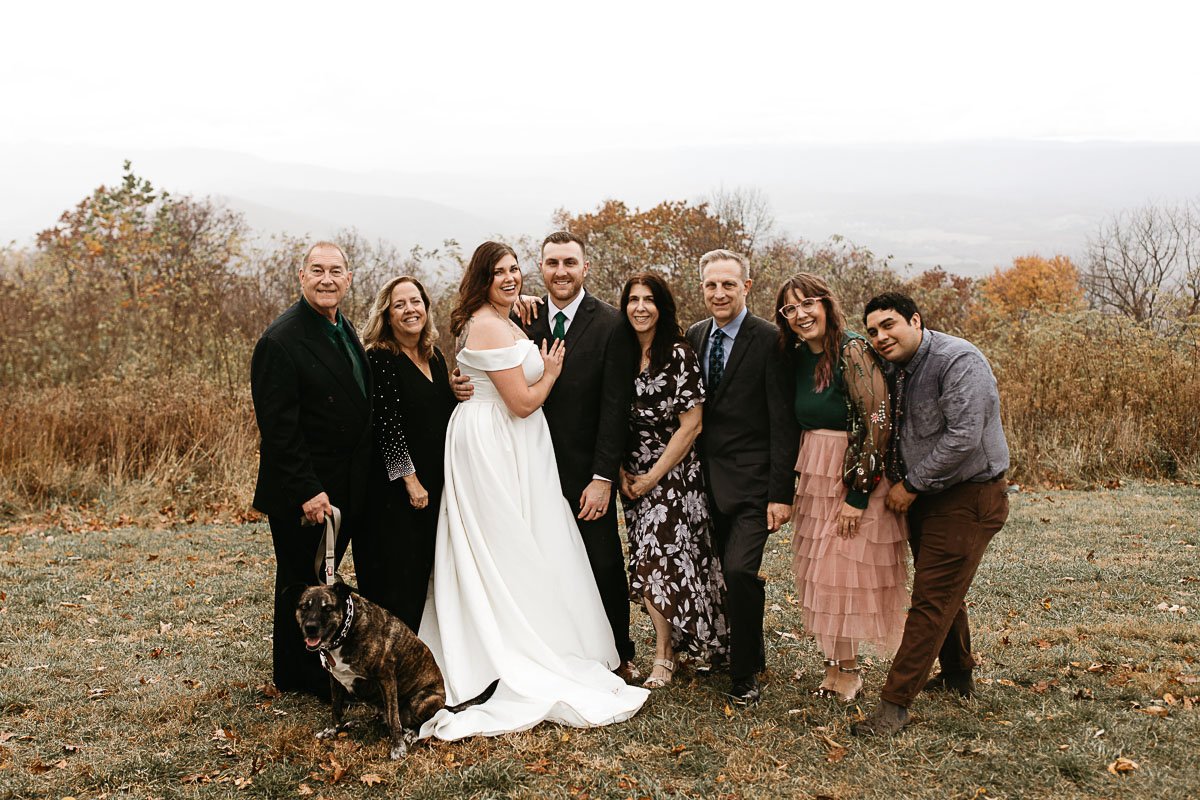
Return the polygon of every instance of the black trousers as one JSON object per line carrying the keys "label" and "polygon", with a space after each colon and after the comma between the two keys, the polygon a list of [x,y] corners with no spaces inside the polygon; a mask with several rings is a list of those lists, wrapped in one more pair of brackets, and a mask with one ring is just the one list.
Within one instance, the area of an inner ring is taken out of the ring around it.
{"label": "black trousers", "polygon": [[[329,675],[320,665],[319,656],[305,647],[295,614],[298,601],[305,588],[321,581],[314,564],[318,548],[323,548],[324,526],[301,526],[298,516],[290,519],[274,515],[268,517],[277,564],[274,594],[274,613],[272,643],[273,681],[280,691],[308,692],[324,698],[329,696]],[[353,521],[344,515],[336,548],[337,560],[339,564],[350,540]]]}
{"label": "black trousers", "polygon": [[[614,483],[607,512],[599,519],[588,521],[576,519],[605,612],[611,626],[617,651],[622,661],[632,660],[635,652],[634,644],[630,636],[630,602],[626,568],[619,535],[616,502],[617,489]],[[581,490],[573,496],[563,493],[574,514],[578,514]]]}
{"label": "black trousers", "polygon": [[721,562],[727,590],[726,611],[730,632],[730,673],[734,680],[748,679],[765,668],[765,651],[763,633],[765,602],[765,582],[759,572],[768,535],[765,497],[759,502],[745,502],[737,504],[724,513],[717,510],[715,502],[710,503],[716,546]]}

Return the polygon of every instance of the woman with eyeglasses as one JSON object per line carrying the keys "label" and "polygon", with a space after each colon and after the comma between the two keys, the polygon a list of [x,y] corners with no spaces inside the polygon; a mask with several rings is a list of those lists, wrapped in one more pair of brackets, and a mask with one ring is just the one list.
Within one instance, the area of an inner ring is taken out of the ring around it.
{"label": "woman with eyeglasses", "polygon": [[800,273],[787,280],[778,291],[776,319],[782,349],[796,361],[796,416],[802,433],[796,470],[799,476],[792,516],[793,571],[805,625],[824,652],[824,679],[813,694],[853,702],[862,687],[859,647],[866,643],[890,658],[902,636],[907,603],[906,526],[904,518],[884,508],[890,483],[882,473],[891,432],[891,406],[881,362],[864,338],[847,330],[841,307],[824,280],[809,273]]}

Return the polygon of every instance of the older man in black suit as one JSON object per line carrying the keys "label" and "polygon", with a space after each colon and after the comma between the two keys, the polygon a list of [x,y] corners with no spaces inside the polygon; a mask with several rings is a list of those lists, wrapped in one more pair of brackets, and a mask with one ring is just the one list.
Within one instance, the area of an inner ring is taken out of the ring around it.
{"label": "older man in black suit", "polygon": [[790,519],[794,488],[794,469],[799,441],[794,412],[794,381],[778,349],[778,332],[774,324],[749,313],[745,302],[752,285],[747,258],[730,250],[714,250],[701,257],[700,265],[705,305],[713,316],[690,327],[686,338],[700,359],[707,390],[699,448],[710,497],[710,508],[727,588],[727,612],[731,637],[730,659],[731,695],[742,703],[754,703],[761,697],[757,675],[765,666],[763,631],[765,588],[759,570],[767,537]]}
{"label": "older man in black suit", "polygon": [[344,553],[361,508],[370,456],[371,378],[365,353],[353,327],[338,310],[353,278],[342,249],[329,242],[317,242],[307,252],[298,271],[302,298],[278,317],[263,334],[255,348],[251,366],[252,395],[261,436],[259,471],[253,506],[268,516],[277,563],[273,636],[273,677],[278,689],[328,696],[330,682],[315,653],[306,652],[294,615],[297,599],[305,587],[319,582],[314,560],[324,532],[322,524],[335,505],[343,512],[343,523],[337,546],[338,559]]}

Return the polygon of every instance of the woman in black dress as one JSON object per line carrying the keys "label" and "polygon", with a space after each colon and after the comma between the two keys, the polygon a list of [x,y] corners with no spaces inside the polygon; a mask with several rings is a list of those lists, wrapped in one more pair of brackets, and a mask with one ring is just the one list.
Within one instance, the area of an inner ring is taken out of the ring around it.
{"label": "woman in black dress", "polygon": [[403,276],[390,280],[377,294],[363,338],[374,379],[373,415],[373,463],[368,495],[368,525],[354,540],[356,570],[361,594],[391,611],[415,632],[421,619],[434,557],[434,545],[444,477],[443,463],[446,428],[456,402],[450,389],[445,358],[433,343],[438,336],[429,313],[430,300],[422,284],[411,276]]}
{"label": "woman in black dress", "polygon": [[656,274],[640,273],[629,278],[622,292],[621,307],[628,325],[638,342],[641,356],[634,380],[634,394],[630,411],[630,435],[619,479],[629,543],[631,600],[644,605],[656,630],[656,650],[652,673],[643,685],[656,689],[672,681],[675,652],[682,649],[709,665],[726,660],[729,636],[723,609],[725,588],[720,565],[711,540],[711,526],[701,466],[693,444],[700,431],[704,389],[698,359],[682,338],[676,318],[675,303],[666,285]]}

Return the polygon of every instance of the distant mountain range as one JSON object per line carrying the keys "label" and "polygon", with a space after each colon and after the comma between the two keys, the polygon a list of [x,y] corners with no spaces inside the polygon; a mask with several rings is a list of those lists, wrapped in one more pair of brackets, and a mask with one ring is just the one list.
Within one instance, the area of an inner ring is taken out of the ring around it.
{"label": "distant mountain range", "polygon": [[778,231],[819,241],[835,233],[919,269],[938,264],[963,274],[980,274],[1030,252],[1081,257],[1089,234],[1106,215],[1150,201],[1172,202],[1200,197],[1200,144],[1000,142],[914,145],[790,146],[613,150],[545,159],[465,160],[453,169],[424,172],[358,172],[276,162],[235,152],[190,149],[130,150],[54,145],[11,145],[0,148],[0,241],[25,244],[98,185],[119,181],[123,159],[132,159],[136,173],[174,193],[215,196],[243,214],[255,230],[322,236],[353,225],[370,239],[381,238],[406,249],[415,244],[433,247],[452,237],[469,250],[482,238],[544,234],[555,208],[586,212],[610,197],[644,209],[664,200],[694,200],[720,187],[760,189],[771,202]]}

